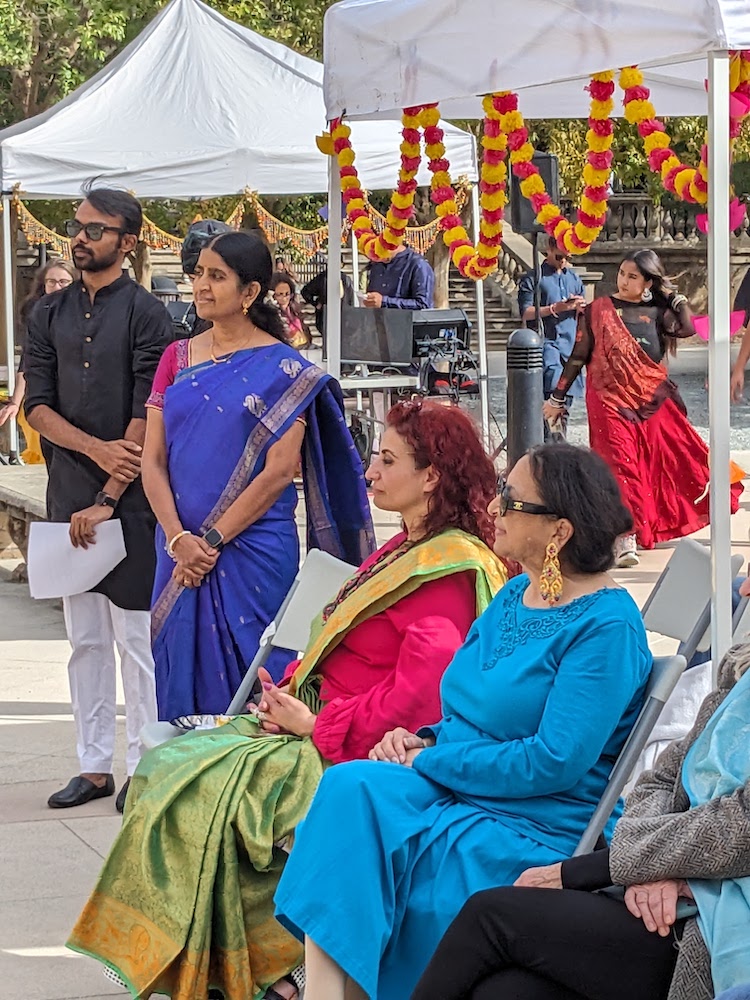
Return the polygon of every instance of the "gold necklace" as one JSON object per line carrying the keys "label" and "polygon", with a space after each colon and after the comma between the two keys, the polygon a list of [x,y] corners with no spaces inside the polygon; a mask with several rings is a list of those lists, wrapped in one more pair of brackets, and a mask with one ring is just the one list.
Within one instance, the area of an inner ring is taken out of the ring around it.
{"label": "gold necklace", "polygon": [[[212,331],[210,357],[214,364],[228,363],[237,351],[243,349],[248,346],[246,342],[235,348],[232,352],[220,357],[216,357],[215,352],[215,338]],[[256,328],[253,326],[252,332],[254,333]]]}

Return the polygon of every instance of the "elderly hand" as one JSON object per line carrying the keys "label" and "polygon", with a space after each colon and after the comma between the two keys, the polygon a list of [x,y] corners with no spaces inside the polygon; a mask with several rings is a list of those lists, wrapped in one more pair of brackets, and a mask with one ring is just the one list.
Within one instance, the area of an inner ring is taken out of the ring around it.
{"label": "elderly hand", "polygon": [[383,738],[370,752],[368,756],[370,760],[390,762],[410,766],[418,753],[425,748],[434,745],[434,740],[417,736],[401,726],[386,733]]}
{"label": "elderly hand", "polygon": [[303,737],[312,735],[317,716],[299,699],[281,690],[274,683],[268,671],[261,667],[258,675],[264,691],[258,707],[249,706],[249,711],[258,718],[264,731],[271,734],[285,733]]}
{"label": "elderly hand", "polygon": [[383,297],[381,293],[377,292],[368,292],[364,297],[363,302],[364,306],[370,308],[381,308]]}
{"label": "elderly hand", "polygon": [[646,928],[651,932],[655,932],[664,937],[668,935],[676,919],[676,908],[679,897],[693,898],[688,885],[685,881],[668,879],[645,884],[637,884],[627,888],[624,897],[627,908],[634,916],[642,919]]}
{"label": "elderly hand", "polygon": [[562,863],[557,863],[551,865],[540,867],[533,867],[526,870],[515,881],[514,886],[535,887],[553,889],[563,889],[561,874]]}

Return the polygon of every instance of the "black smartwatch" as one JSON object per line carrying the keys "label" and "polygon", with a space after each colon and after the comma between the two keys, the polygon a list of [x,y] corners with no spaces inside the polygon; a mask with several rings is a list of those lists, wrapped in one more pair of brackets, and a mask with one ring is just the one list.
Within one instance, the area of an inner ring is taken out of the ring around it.
{"label": "black smartwatch", "polygon": [[107,506],[114,510],[117,509],[118,501],[104,492],[100,491],[96,494],[95,501],[95,505],[100,506]]}
{"label": "black smartwatch", "polygon": [[214,528],[210,528],[202,537],[205,542],[210,546],[220,552],[223,548],[224,544],[224,537],[218,529]]}

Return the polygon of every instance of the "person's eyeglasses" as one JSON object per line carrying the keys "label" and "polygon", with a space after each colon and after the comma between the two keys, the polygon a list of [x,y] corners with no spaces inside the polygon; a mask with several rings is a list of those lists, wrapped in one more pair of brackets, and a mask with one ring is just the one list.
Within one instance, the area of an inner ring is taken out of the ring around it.
{"label": "person's eyeglasses", "polygon": [[73,280],[71,277],[57,279],[51,278],[45,278],[44,284],[46,288],[63,288],[69,286]]}
{"label": "person's eyeglasses", "polygon": [[518,500],[511,496],[507,483],[503,479],[499,479],[497,485],[497,496],[500,502],[499,511],[500,516],[504,517],[508,511],[515,512],[520,512],[533,515],[540,515],[557,516],[555,512],[545,506],[535,503]]}
{"label": "person's eyeglasses", "polygon": [[101,240],[105,232],[114,232],[120,235],[124,235],[127,231],[119,227],[110,226],[100,223],[93,223],[83,224],[76,219],[65,221],[65,230],[69,238],[77,237],[81,232],[85,232],[87,238],[93,242],[97,242]]}
{"label": "person's eyeglasses", "polygon": [[567,259],[565,254],[555,253],[554,258],[557,262],[561,262]]}

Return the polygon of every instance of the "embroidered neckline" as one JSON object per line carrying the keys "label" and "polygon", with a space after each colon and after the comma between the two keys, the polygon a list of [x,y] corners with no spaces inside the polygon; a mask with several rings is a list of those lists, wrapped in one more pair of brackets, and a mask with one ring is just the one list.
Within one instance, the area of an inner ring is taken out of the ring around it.
{"label": "embroidered neckline", "polygon": [[[603,594],[623,589],[608,587],[583,595],[564,605],[546,609],[529,608],[523,604],[523,596],[529,584],[522,589],[518,586],[515,593],[506,600],[502,616],[497,629],[500,638],[498,643],[482,666],[482,670],[492,670],[501,658],[508,656],[516,649],[533,640],[544,640],[550,638],[564,627],[582,617]],[[519,620],[519,607],[523,610],[524,620]]]}

